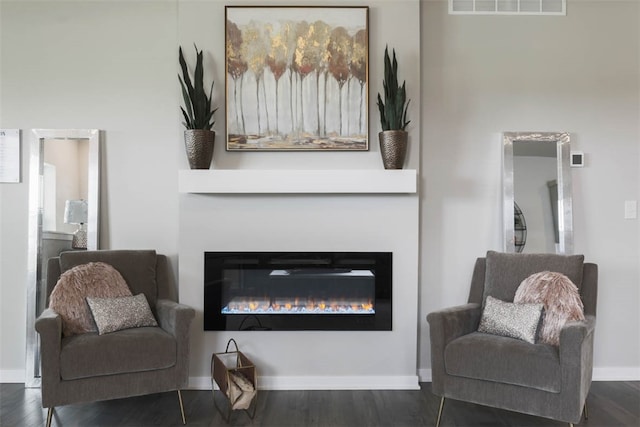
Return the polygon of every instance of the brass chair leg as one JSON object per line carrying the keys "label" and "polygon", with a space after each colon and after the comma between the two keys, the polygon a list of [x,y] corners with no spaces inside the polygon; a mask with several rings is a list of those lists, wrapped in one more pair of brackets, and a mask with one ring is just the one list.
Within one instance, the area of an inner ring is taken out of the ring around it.
{"label": "brass chair leg", "polygon": [[445,399],[444,395],[441,399],[441,400],[437,417],[436,426],[437,427],[439,427],[441,419],[441,417],[445,400]]}
{"label": "brass chair leg", "polygon": [[179,401],[180,408],[182,420],[182,424],[185,425],[186,423],[185,415],[183,405],[183,403],[180,390],[177,390]]}
{"label": "brass chair leg", "polygon": [[588,413],[587,404],[585,400],[584,409],[584,417],[586,421],[588,418]]}
{"label": "brass chair leg", "polygon": [[47,413],[46,423],[46,427],[50,427],[51,426],[51,422],[53,413],[53,407],[49,407]]}

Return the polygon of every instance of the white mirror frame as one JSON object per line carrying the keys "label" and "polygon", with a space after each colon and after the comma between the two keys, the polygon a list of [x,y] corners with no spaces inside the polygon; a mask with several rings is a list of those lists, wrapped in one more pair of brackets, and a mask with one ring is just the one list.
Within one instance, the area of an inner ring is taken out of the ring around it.
{"label": "white mirror frame", "polygon": [[41,264],[42,236],[42,202],[44,194],[43,183],[43,156],[44,148],[43,144],[45,140],[88,140],[89,144],[88,157],[88,185],[87,192],[88,196],[87,249],[92,250],[98,249],[99,235],[99,192],[100,160],[100,132],[96,129],[34,129],[30,146],[29,199],[29,218],[27,276],[26,288],[27,292],[26,353],[25,387],[40,387],[39,337],[35,330],[35,322],[37,315],[37,303],[38,269]]}
{"label": "white mirror frame", "polygon": [[503,200],[504,252],[515,252],[514,215],[514,172],[513,143],[519,141],[536,142],[556,145],[558,196],[558,221],[559,241],[556,253],[565,254],[573,254],[573,228],[572,205],[572,186],[570,168],[570,134],[565,132],[503,132]]}

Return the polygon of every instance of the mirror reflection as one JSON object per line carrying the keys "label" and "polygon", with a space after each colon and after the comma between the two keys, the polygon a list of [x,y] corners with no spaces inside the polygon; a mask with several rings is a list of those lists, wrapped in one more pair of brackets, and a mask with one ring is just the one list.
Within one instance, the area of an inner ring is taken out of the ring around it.
{"label": "mirror reflection", "polygon": [[34,138],[31,145],[29,205],[29,248],[28,297],[26,386],[37,386],[39,382],[38,337],[34,330],[35,319],[46,309],[46,282],[47,260],[67,250],[98,249],[99,151],[99,131],[74,129],[62,130],[37,129],[33,131]]}
{"label": "mirror reflection", "polygon": [[85,226],[88,220],[88,161],[89,139],[42,139],[43,151],[43,172],[42,227],[43,253],[46,255],[51,246],[56,246],[55,240],[61,242],[57,245],[62,249],[87,249],[87,240]]}
{"label": "mirror reflection", "polygon": [[503,162],[504,217],[505,251],[510,252],[543,253],[572,253],[572,230],[571,182],[569,164],[569,135],[565,133],[557,133],[505,132],[503,136],[504,151]]}

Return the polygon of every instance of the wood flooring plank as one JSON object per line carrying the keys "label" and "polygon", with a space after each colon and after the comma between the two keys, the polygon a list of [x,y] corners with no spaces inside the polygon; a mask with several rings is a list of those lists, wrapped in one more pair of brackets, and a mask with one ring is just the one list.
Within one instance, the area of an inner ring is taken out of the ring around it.
{"label": "wood flooring plank", "polygon": [[[214,408],[212,391],[186,390],[182,393],[188,427],[361,427],[401,427],[434,426],[440,399],[431,393],[430,383],[423,383],[420,390],[374,390],[258,391],[256,417],[252,421],[244,411],[233,411],[229,425]],[[69,405],[55,408],[53,426],[127,427],[182,426],[177,393],[169,392],[115,400]],[[589,406],[589,419],[577,425],[581,427],[636,427],[640,425],[640,382],[594,382],[587,401]],[[441,427],[548,427],[565,426],[567,424],[547,419],[448,399],[445,404]],[[22,384],[0,384],[0,427],[43,426],[47,411],[41,408],[39,389],[25,389]],[[226,405],[225,397],[217,390],[218,401]]]}

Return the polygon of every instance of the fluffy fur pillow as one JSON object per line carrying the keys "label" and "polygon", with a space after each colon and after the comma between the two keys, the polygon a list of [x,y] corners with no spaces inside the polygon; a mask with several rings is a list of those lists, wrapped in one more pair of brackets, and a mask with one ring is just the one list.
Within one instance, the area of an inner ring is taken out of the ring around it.
{"label": "fluffy fur pillow", "polygon": [[118,271],[110,265],[99,262],[95,262],[76,266],[64,272],[60,277],[50,296],[50,308],[59,313],[62,319],[63,335],[67,336],[89,332],[95,332],[96,328],[86,301],[86,297],[96,297],[103,298],[112,297],[131,296],[131,292],[126,282]]}
{"label": "fluffy fur pillow", "polygon": [[543,303],[544,309],[543,321],[540,331],[540,341],[555,346],[559,345],[560,332],[566,321],[579,320],[584,320],[584,307],[577,287],[568,277],[560,273],[547,271],[531,275],[522,281],[516,292],[514,300],[515,303]]}

